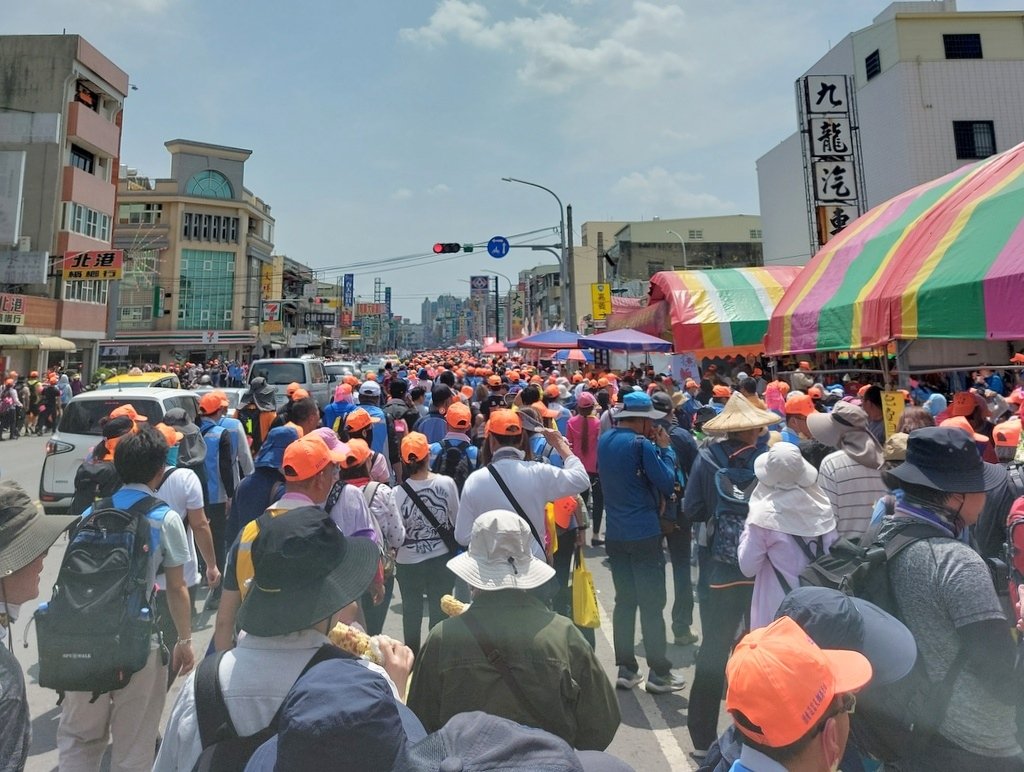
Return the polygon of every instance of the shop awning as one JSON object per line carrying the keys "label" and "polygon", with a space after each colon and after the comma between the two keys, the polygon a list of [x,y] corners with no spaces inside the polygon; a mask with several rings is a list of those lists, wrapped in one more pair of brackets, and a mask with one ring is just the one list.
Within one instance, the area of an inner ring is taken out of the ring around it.
{"label": "shop awning", "polygon": [[67,339],[55,336],[44,336],[39,339],[39,348],[48,351],[75,351],[78,347],[76,343]]}
{"label": "shop awning", "polygon": [[768,353],[863,349],[885,345],[888,341],[917,339],[1016,340],[1024,338],[1024,315],[1018,311],[1024,291],[1024,148],[1024,144],[904,192],[864,214],[824,245],[775,308],[766,339]]}
{"label": "shop awning", "polygon": [[0,351],[5,350],[38,350],[40,347],[40,338],[34,335],[16,334],[0,334]]}
{"label": "shop awning", "polygon": [[616,311],[608,318],[609,330],[634,329],[657,337],[670,331],[674,352],[727,353],[740,350],[762,351],[763,339],[772,311],[802,269],[798,265],[766,268],[752,267],[741,268],[658,272],[651,278],[648,306],[634,310]]}

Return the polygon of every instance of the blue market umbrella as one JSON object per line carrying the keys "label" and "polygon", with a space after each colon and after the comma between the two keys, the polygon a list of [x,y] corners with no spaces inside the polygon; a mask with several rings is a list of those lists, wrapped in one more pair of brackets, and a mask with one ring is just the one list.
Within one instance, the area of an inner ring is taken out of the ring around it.
{"label": "blue market umbrella", "polygon": [[594,363],[594,355],[591,350],[573,349],[563,349],[558,351],[553,355],[552,359],[558,361],[585,361],[589,363]]}
{"label": "blue market umbrella", "polygon": [[671,342],[662,339],[645,333],[630,329],[620,329],[585,337],[579,338],[579,346],[583,347],[622,351],[645,352],[670,352],[673,346]]}

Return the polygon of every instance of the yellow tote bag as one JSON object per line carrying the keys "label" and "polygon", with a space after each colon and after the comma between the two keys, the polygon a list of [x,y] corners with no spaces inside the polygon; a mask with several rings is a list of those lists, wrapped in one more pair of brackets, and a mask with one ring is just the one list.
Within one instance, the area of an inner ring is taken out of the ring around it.
{"label": "yellow tote bag", "polygon": [[574,623],[580,627],[589,628],[598,628],[600,624],[600,617],[595,589],[591,573],[586,566],[581,550],[577,547],[574,555],[575,565],[572,572],[572,607]]}

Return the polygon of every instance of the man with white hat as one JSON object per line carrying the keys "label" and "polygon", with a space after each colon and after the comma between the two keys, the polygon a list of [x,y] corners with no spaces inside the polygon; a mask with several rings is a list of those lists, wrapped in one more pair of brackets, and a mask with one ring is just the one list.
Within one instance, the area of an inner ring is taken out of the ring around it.
{"label": "man with white hat", "polygon": [[591,648],[571,620],[553,612],[532,592],[554,577],[554,569],[531,553],[531,531],[522,517],[509,510],[491,510],[474,519],[468,551],[448,561],[448,568],[472,587],[474,601],[464,613],[434,626],[419,652],[407,702],[429,732],[438,730],[454,715],[469,711],[483,711],[551,732],[580,750],[602,750],[609,745],[621,721],[614,691]]}
{"label": "man with white hat", "polygon": [[[724,434],[725,438],[702,448],[692,468],[685,492],[683,510],[691,521],[703,523],[698,545],[700,569],[698,592],[703,641],[698,653],[688,712],[688,727],[697,755],[703,754],[716,738],[720,705],[725,679],[725,667],[731,649],[749,614],[754,583],[739,569],[737,553],[739,539],[747,512],[747,502],[756,482],[753,463],[767,449],[761,440],[766,427],[780,422],[777,414],[757,407],[741,394],[734,392],[720,414],[703,425],[708,434]],[[726,500],[719,478],[736,495]]]}

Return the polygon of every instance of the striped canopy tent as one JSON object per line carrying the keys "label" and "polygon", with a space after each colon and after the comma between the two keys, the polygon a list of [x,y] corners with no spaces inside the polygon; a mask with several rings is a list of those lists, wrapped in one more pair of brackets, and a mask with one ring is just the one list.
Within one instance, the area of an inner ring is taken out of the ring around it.
{"label": "striped canopy tent", "polygon": [[699,356],[763,352],[763,336],[773,309],[800,271],[800,266],[738,268],[660,272],[651,277],[648,306],[637,310],[611,314],[607,327],[612,330],[629,328],[657,336],[671,337],[674,352],[693,352]]}
{"label": "striped canopy tent", "polygon": [[868,211],[827,243],[813,258],[776,307],[765,340],[769,353],[864,349],[883,346],[891,341],[930,338],[972,340],[1024,340],[1024,316],[1019,310],[1024,291],[1024,144],[914,188]]}

